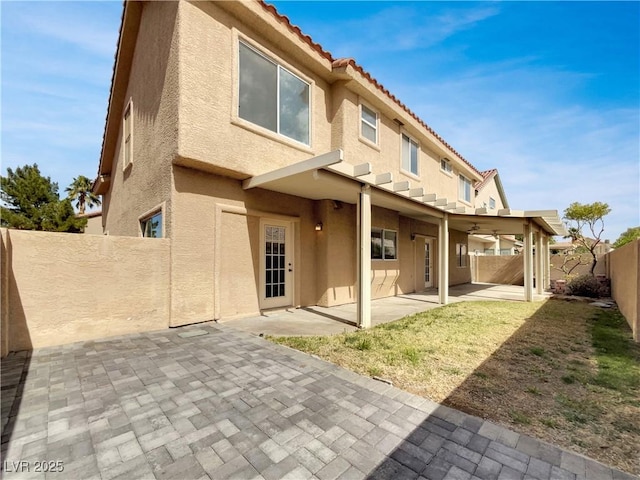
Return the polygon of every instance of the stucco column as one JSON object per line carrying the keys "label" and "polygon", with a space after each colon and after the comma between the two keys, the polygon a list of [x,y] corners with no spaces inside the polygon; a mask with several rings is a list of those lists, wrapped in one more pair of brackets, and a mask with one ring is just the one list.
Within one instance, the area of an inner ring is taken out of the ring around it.
{"label": "stucco column", "polygon": [[369,328],[371,325],[371,208],[370,185],[363,185],[359,194],[357,219],[358,229],[358,274],[357,279],[358,285],[357,308],[357,323],[360,328]]}
{"label": "stucco column", "polygon": [[524,297],[525,301],[529,302],[533,301],[533,241],[532,228],[529,221],[527,220],[524,226]]}
{"label": "stucco column", "polygon": [[550,241],[549,236],[545,235],[543,242],[544,258],[543,256],[544,264],[544,282],[543,289],[546,290],[550,288],[550,273],[551,275],[550,268],[551,268],[550,261]]}
{"label": "stucco column", "polygon": [[439,247],[439,267],[438,284],[439,302],[444,305],[448,304],[449,272],[449,240],[448,217],[448,213],[444,213],[443,217],[439,223],[438,243]]}
{"label": "stucco column", "polygon": [[538,230],[536,234],[535,261],[535,274],[536,294],[541,295],[544,291],[544,254],[543,239],[544,235],[542,230]]}

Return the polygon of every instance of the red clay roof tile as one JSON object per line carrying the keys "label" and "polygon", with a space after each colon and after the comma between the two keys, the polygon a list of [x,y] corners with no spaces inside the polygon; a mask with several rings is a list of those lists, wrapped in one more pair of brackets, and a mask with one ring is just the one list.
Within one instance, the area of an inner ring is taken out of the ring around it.
{"label": "red clay roof tile", "polygon": [[482,181],[476,183],[474,187],[477,191],[481,190],[489,181],[494,175],[498,173],[498,169],[491,169],[484,171],[480,172],[481,176],[484,177]]}

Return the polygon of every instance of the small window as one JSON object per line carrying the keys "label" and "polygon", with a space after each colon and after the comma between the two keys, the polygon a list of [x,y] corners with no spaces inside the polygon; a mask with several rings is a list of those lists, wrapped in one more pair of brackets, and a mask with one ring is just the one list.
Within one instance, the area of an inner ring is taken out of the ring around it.
{"label": "small window", "polygon": [[402,169],[415,175],[418,175],[418,154],[419,148],[417,142],[416,142],[405,134],[402,134]]}
{"label": "small window", "polygon": [[468,245],[459,243],[460,244],[456,244],[457,267],[466,267],[467,265],[467,246]]}
{"label": "small window", "polygon": [[495,250],[493,249],[485,249],[484,251],[484,255],[489,256],[494,256],[495,254]]}
{"label": "small window", "polygon": [[239,45],[239,84],[238,113],[239,117],[267,129],[307,145],[310,143],[310,84],[304,81],[289,71],[243,43]]}
{"label": "small window", "polygon": [[123,169],[126,169],[132,162],[133,157],[132,140],[132,129],[132,103],[130,100],[124,112],[123,121],[123,150],[124,154]]}
{"label": "small window", "polygon": [[511,255],[512,253],[511,249],[500,249],[500,254],[501,256],[506,255]]}
{"label": "small window", "polygon": [[393,260],[397,259],[397,232],[392,230],[388,230],[376,228],[373,228],[371,234],[371,258],[379,260]]}
{"label": "small window", "polygon": [[459,175],[459,199],[469,203],[471,202],[471,187],[472,189],[471,182],[467,178],[462,175]]}
{"label": "small window", "polygon": [[162,225],[162,212],[158,212],[140,222],[142,234],[143,237],[156,238],[163,238]]}
{"label": "small window", "polygon": [[377,145],[378,118],[378,114],[364,105],[361,105],[361,135],[368,140]]}
{"label": "small window", "polygon": [[495,209],[496,207],[496,202],[494,198],[490,197],[489,200],[489,208],[491,209]]}
{"label": "small window", "polygon": [[452,172],[452,168],[451,164],[448,159],[444,158],[445,159],[441,159],[441,170],[447,173],[451,174]]}

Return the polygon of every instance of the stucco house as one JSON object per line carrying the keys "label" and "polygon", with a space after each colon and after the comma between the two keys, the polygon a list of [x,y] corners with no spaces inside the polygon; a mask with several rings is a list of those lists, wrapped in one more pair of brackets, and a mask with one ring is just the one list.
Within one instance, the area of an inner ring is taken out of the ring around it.
{"label": "stucco house", "polygon": [[[474,185],[475,193],[475,206],[479,209],[484,209],[488,212],[494,214],[499,211],[510,208],[497,168],[480,172],[483,179]],[[518,253],[522,247],[522,243],[517,240],[513,235],[498,234],[498,231],[489,235],[474,234],[471,230],[468,242],[470,255],[513,255]]]}
{"label": "stucco house", "polygon": [[99,209],[98,211],[93,211],[82,214],[79,214],[76,216],[87,219],[87,223],[82,233],[95,235],[96,234],[103,234],[102,219],[101,217],[102,213]]}
{"label": "stucco house", "polygon": [[[352,59],[336,59],[271,6],[260,1],[182,2],[125,2],[95,192],[103,195],[102,218],[105,235],[166,237],[170,239],[170,325],[254,315],[272,308],[358,303],[358,320],[363,327],[370,324],[371,299],[438,287],[440,302],[447,303],[448,285],[470,282],[467,230],[480,234],[525,234],[525,249],[530,253],[534,242],[546,249],[548,236],[564,233],[556,211],[522,212],[508,209],[476,209],[475,183],[484,181],[483,174]],[[528,299],[532,298],[533,256],[524,255],[529,274]],[[541,260],[534,268],[545,269]]]}

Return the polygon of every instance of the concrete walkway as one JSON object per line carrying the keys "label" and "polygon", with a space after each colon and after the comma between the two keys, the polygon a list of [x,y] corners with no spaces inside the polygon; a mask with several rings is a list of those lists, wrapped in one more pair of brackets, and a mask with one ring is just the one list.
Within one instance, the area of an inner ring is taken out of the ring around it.
{"label": "concrete walkway", "polygon": [[[204,324],[181,328],[36,350],[32,355],[12,355],[2,361],[2,451],[4,478],[91,479],[281,479],[497,479],[629,479],[633,477],[580,456],[359,375],[307,355],[221,325]],[[48,474],[36,471],[48,460]]]}
{"label": "concrete walkway", "polygon": [[[356,303],[331,307],[308,307],[297,309],[289,309],[271,312],[264,315],[223,321],[223,323],[239,330],[251,333],[280,336],[294,335],[298,336],[319,335],[332,335],[356,330]],[[372,325],[377,325],[397,320],[405,316],[440,307],[437,290],[433,289],[422,293],[416,293],[378,299],[372,301]],[[450,287],[450,303],[475,300],[499,300],[524,301],[524,288],[520,286],[485,284],[466,284]],[[536,300],[547,298],[552,294],[535,295]]]}

